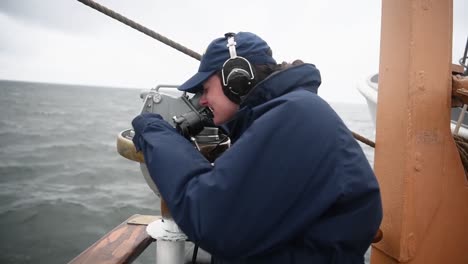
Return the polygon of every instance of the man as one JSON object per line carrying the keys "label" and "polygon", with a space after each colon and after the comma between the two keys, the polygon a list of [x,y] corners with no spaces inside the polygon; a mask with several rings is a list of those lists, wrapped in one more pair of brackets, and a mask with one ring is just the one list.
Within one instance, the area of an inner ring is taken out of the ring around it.
{"label": "man", "polygon": [[213,111],[213,122],[227,130],[233,145],[211,165],[196,149],[169,124],[154,114],[143,114],[133,120],[135,132],[134,142],[137,149],[143,151],[150,174],[166,202],[175,221],[190,239],[212,254],[216,263],[364,263],[363,257],[379,227],[382,215],[379,188],[373,172],[360,147],[342,121],[326,102],[316,94],[321,81],[319,72],[313,64],[277,65],[266,42],[254,34],[245,31],[216,39],[209,45],[201,61],[198,72],[178,89],[191,92],[204,90],[200,103]]}

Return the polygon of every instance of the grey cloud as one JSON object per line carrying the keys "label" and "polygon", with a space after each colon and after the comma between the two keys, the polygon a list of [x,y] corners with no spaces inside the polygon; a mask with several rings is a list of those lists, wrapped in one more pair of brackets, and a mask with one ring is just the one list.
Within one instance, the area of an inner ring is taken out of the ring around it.
{"label": "grey cloud", "polygon": [[89,33],[93,34],[104,28],[107,24],[111,23],[109,18],[75,0],[0,0],[0,12],[10,17],[23,23],[35,25],[49,29],[53,29],[66,32],[80,33],[82,34]]}

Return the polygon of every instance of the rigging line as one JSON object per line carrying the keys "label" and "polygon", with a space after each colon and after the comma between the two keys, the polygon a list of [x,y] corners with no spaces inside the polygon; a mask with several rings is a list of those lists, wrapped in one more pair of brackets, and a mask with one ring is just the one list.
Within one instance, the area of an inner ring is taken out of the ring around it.
{"label": "rigging line", "polygon": [[352,131],[351,130],[353,137],[357,140],[358,140],[367,145],[373,148],[375,148],[375,142],[372,141]]}
{"label": "rigging line", "polygon": [[[161,35],[150,29],[136,22],[131,20],[116,12],[94,1],[90,0],[76,0],[90,7],[123,23],[128,26],[133,28],[163,43],[195,59],[200,60],[202,56],[198,53],[166,37]],[[354,138],[371,147],[375,148],[375,143],[368,139],[352,131]]]}
{"label": "rigging line", "polygon": [[201,60],[201,55],[198,53],[184,46],[177,43],[166,37],[161,35],[150,29],[145,27],[137,22],[133,21],[114,11],[91,0],[76,0],[92,8],[113,18],[123,23],[128,26],[133,28],[161,42],[189,56],[198,60]]}
{"label": "rigging line", "polygon": [[463,57],[459,60],[460,64],[464,67],[464,74],[463,74],[464,76],[468,76],[468,65],[466,64],[466,60],[468,57],[467,58],[468,48],[468,37],[467,35],[467,39],[465,48]]}

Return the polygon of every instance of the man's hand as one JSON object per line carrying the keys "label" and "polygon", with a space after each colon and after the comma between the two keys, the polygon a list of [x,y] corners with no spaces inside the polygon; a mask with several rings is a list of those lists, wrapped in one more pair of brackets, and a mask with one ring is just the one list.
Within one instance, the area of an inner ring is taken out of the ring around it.
{"label": "man's hand", "polygon": [[150,124],[152,124],[156,122],[164,122],[168,125],[166,121],[163,120],[161,115],[153,113],[142,113],[134,118],[132,122],[132,124],[135,134],[132,140],[134,144],[137,151],[141,151],[142,147],[142,142],[141,135],[146,127]]}

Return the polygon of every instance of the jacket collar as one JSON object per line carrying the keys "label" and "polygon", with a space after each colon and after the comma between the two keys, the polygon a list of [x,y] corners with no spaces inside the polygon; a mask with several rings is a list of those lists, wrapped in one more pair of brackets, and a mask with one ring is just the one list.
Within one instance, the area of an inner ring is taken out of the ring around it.
{"label": "jacket collar", "polygon": [[280,71],[274,73],[256,85],[246,97],[240,106],[241,109],[246,106],[254,107],[255,106],[292,91],[299,88],[309,90],[317,94],[317,90],[321,83],[320,71],[312,64],[300,64],[302,65],[292,66]]}
{"label": "jacket collar", "polygon": [[321,83],[320,71],[312,64],[300,64],[302,65],[292,66],[286,69],[274,73],[261,82],[257,84],[247,96],[241,105],[239,110],[235,115],[232,120],[221,126],[229,135],[233,143],[237,140],[237,139],[248,126],[250,126],[252,119],[252,108],[280,96],[297,89],[305,89],[317,94],[317,90]]}

